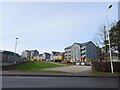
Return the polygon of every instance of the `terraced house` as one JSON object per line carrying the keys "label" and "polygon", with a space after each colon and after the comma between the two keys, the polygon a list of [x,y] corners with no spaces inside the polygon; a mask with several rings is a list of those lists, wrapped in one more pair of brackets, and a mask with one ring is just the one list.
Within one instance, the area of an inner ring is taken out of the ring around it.
{"label": "terraced house", "polygon": [[98,51],[99,53],[98,49],[92,41],[88,41],[90,42],[80,43],[75,43],[71,46],[67,47],[63,50],[65,50],[65,60],[68,61],[73,62],[77,61],[84,62],[90,62],[92,60],[97,59],[98,55]]}

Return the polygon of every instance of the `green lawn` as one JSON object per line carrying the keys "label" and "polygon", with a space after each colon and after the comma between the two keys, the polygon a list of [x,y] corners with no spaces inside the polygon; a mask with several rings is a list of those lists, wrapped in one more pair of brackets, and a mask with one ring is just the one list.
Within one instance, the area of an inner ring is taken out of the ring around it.
{"label": "green lawn", "polygon": [[59,64],[48,62],[34,61],[29,61],[29,62],[22,64],[14,66],[15,69],[20,70],[33,70],[37,69],[35,70],[39,69],[40,71],[40,69],[49,68],[56,67],[65,66],[65,64]]}

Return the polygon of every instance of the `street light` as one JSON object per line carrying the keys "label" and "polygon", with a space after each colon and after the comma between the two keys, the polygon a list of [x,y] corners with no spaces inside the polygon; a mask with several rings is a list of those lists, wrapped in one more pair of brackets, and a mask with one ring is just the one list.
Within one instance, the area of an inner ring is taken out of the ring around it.
{"label": "street light", "polygon": [[16,38],[15,48],[15,52],[16,54],[17,42],[18,38]]}
{"label": "street light", "polygon": [[15,45],[15,49],[14,58],[14,62],[16,63],[15,59],[17,46],[17,42],[18,38],[14,38],[16,39]]}
{"label": "street light", "polygon": [[108,10],[113,6],[111,5],[110,5],[107,10],[106,13],[106,17],[107,21],[106,26],[106,30],[108,33],[108,37],[109,49],[110,56],[111,66],[111,71],[113,74],[113,67],[112,56],[111,51],[110,38],[110,33],[108,23],[108,18],[107,14]]}

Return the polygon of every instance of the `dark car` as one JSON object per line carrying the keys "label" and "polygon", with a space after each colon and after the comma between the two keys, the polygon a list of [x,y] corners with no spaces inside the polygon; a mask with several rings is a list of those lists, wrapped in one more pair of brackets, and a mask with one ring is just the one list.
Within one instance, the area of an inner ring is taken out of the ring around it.
{"label": "dark car", "polygon": [[55,62],[61,62],[61,60],[57,59],[55,60],[53,61]]}

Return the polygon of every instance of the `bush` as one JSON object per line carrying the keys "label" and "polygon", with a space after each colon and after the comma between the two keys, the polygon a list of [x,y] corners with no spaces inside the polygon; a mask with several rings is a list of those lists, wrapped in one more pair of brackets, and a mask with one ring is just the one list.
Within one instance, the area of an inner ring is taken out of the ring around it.
{"label": "bush", "polygon": [[[111,72],[111,62],[109,61],[92,61],[91,64],[92,62],[91,68],[92,66],[92,71],[105,72]],[[114,70],[112,71],[116,72],[120,72],[120,62],[113,62],[113,68]]]}

